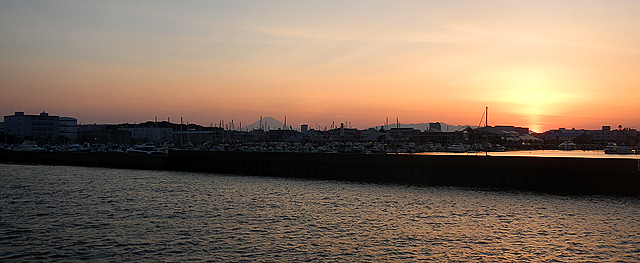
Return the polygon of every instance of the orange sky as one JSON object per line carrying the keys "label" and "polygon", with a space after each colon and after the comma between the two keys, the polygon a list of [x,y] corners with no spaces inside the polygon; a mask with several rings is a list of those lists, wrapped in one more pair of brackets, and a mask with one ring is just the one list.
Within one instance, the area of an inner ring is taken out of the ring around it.
{"label": "orange sky", "polygon": [[272,116],[296,127],[301,124],[328,126],[333,122],[350,122],[353,127],[364,128],[382,125],[387,118],[405,123],[442,122],[455,125],[478,125],[486,105],[490,111],[489,125],[517,125],[541,131],[563,127],[597,129],[604,125],[640,128],[640,21],[638,1],[295,1],[70,1],[0,1],[0,114],[9,115],[16,111],[36,114],[45,110],[55,115],[76,117],[82,123],[144,122],[155,118],[177,122],[183,116],[185,121],[207,125],[221,121],[250,124],[263,116]]}

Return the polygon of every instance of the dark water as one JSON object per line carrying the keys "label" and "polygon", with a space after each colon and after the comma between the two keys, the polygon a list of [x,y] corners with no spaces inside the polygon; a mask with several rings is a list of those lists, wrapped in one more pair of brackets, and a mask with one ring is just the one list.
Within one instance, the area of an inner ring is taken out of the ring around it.
{"label": "dark water", "polygon": [[37,166],[0,164],[0,261],[38,262],[101,261],[107,262],[140,261],[190,262],[195,261],[270,262],[331,261],[353,262],[382,261],[485,261],[586,262],[640,261],[640,199],[615,197],[570,197],[528,193],[494,192],[469,189],[401,186],[192,173],[56,166]]}

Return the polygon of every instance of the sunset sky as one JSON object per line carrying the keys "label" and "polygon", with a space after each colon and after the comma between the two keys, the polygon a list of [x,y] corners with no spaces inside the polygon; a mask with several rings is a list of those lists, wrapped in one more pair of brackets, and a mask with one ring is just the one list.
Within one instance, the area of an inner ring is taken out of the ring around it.
{"label": "sunset sky", "polygon": [[382,125],[387,118],[405,123],[442,122],[455,125],[478,125],[485,107],[489,107],[489,124],[524,126],[536,131],[564,128],[598,129],[603,125],[640,128],[640,1],[208,1],[135,1],[48,0],[44,1],[0,1],[0,114],[10,115],[17,111],[35,114],[45,111],[55,115],[76,117],[82,123],[132,123],[158,119],[179,122],[181,116],[186,121],[207,126],[221,121],[250,124],[263,116],[271,116],[299,128],[300,124],[328,126],[333,122],[350,122],[352,127],[363,128]]}

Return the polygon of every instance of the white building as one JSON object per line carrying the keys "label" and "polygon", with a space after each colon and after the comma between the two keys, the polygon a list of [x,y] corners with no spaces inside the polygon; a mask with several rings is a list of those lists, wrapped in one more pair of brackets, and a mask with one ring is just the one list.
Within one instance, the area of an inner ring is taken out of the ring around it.
{"label": "white building", "polygon": [[38,115],[25,115],[24,112],[15,112],[15,115],[4,116],[5,133],[8,135],[17,137],[21,140],[29,139],[41,142],[55,142],[58,140],[59,132],[59,116],[52,116],[45,112],[43,112]]}
{"label": "white building", "polygon": [[602,126],[602,130],[587,130],[586,133],[591,136],[592,141],[597,142],[603,143],[612,142],[616,140],[616,134],[612,131],[610,126]]}

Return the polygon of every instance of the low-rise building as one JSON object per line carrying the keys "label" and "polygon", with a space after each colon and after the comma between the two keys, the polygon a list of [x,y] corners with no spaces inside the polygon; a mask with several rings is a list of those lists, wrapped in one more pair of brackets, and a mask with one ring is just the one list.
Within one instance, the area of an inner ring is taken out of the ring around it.
{"label": "low-rise building", "polygon": [[586,130],[585,133],[589,136],[589,140],[594,143],[605,143],[612,142],[616,140],[616,134],[612,131],[610,126],[602,126],[602,130]]}
{"label": "low-rise building", "polygon": [[542,136],[545,142],[550,143],[561,143],[567,141],[572,141],[579,137],[580,136],[586,133],[584,129],[578,130],[574,129],[568,130],[564,128],[561,128],[557,130],[552,130],[545,132]]}
{"label": "low-rise building", "polygon": [[132,142],[131,135],[130,131],[110,129],[109,125],[103,124],[92,124],[90,125],[79,125],[77,135],[77,142],[81,143],[100,144],[114,143],[115,144],[129,144]]}
{"label": "low-rise building", "polygon": [[394,138],[399,141],[406,141],[410,140],[411,137],[416,137],[420,135],[421,131],[417,129],[411,128],[391,128],[388,132],[390,136]]}
{"label": "low-rise building", "polygon": [[503,126],[497,125],[494,128],[494,130],[499,130],[505,132],[516,132],[520,135],[527,135],[530,133],[529,128],[523,127],[507,126],[501,125]]}
{"label": "low-rise building", "polygon": [[131,138],[136,142],[152,142],[158,144],[173,140],[172,139],[173,130],[171,128],[151,127],[127,127],[118,129],[131,132]]}
{"label": "low-rise building", "polygon": [[288,140],[293,137],[294,137],[300,133],[294,130],[284,129],[279,129],[277,130],[271,130],[266,134],[268,141],[279,142],[283,142]]}
{"label": "low-rise building", "polygon": [[583,129],[579,130],[573,129],[569,130],[562,128],[555,130],[551,130],[541,134],[541,138],[543,138],[546,143],[560,143],[566,141],[572,141],[579,144],[604,145],[613,142],[620,144],[635,145],[640,141],[640,135],[635,129],[618,127],[620,129],[611,130],[611,126],[602,126],[602,130],[585,130]]}
{"label": "low-rise building", "polygon": [[54,116],[42,111],[39,115],[27,115],[22,112],[15,112],[15,115],[4,116],[5,129],[6,135],[15,136],[21,140],[21,141],[27,139],[36,141],[39,143],[45,143],[56,142],[60,133],[59,126],[59,116]]}
{"label": "low-rise building", "polygon": [[78,123],[76,118],[68,117],[59,117],[59,133],[60,139],[64,141],[65,142],[77,142]]}

